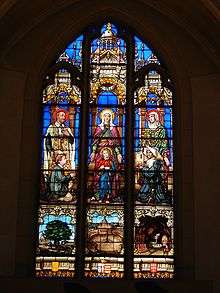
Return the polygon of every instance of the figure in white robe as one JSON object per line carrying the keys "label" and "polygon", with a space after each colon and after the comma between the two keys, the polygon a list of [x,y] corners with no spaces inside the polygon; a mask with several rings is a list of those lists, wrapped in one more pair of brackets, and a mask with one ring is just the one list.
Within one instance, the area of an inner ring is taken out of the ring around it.
{"label": "figure in white robe", "polygon": [[57,155],[62,153],[66,155],[67,161],[65,167],[66,170],[75,170],[75,143],[74,136],[70,128],[65,126],[65,122],[68,118],[68,113],[64,109],[60,109],[56,111],[55,122],[49,125],[45,136],[44,143],[44,173],[49,175],[48,171],[53,169],[55,165],[55,159]]}

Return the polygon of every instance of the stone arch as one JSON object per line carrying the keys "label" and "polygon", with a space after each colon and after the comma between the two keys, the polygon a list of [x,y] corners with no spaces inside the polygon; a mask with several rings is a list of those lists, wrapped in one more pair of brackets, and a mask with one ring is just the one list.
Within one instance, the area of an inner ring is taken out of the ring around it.
{"label": "stone arch", "polygon": [[[23,132],[20,139],[21,145],[19,172],[21,180],[19,184],[19,188],[16,193],[20,198],[29,191],[31,195],[26,204],[24,202],[25,207],[21,205],[18,209],[18,219],[23,214],[24,208],[35,210],[34,200],[37,196],[33,186],[37,185],[37,167],[33,171],[33,166],[37,166],[38,156],[38,146],[33,146],[34,155],[28,151],[28,145],[34,145],[38,140],[38,131],[40,123],[40,107],[37,99],[40,94],[42,79],[48,65],[70,38],[70,36],[79,34],[82,28],[108,13],[114,18],[122,22],[125,17],[128,17],[126,22],[138,32],[142,32],[143,38],[150,41],[161,53],[174,79],[176,87],[176,95],[178,99],[176,107],[176,113],[180,120],[177,126],[177,133],[179,130],[180,135],[177,139],[176,146],[178,150],[177,158],[180,162],[178,169],[177,188],[180,194],[189,193],[191,196],[193,187],[191,178],[192,174],[192,108],[190,75],[206,72],[210,69],[214,62],[206,59],[201,70],[197,67],[195,63],[191,63],[192,69],[187,68],[187,60],[191,62],[193,56],[192,52],[189,53],[189,59],[185,56],[181,58],[182,51],[178,49],[179,45],[168,36],[167,39],[161,35],[164,33],[160,31],[160,27],[167,24],[170,30],[171,26],[170,20],[165,17],[160,18],[161,23],[151,29],[149,25],[157,22],[156,15],[150,16],[148,11],[147,17],[144,17],[144,13],[139,10],[134,14],[130,6],[126,12],[120,11],[116,3],[117,10],[99,6],[95,14],[92,12],[86,16],[79,12],[80,17],[78,22],[75,26],[70,22],[70,14],[64,9],[61,11],[57,10],[57,14],[45,17],[44,21],[39,21],[32,31],[28,31],[11,43],[13,46],[6,50],[1,65],[8,74],[3,77],[3,81],[7,84],[8,80],[13,79],[10,74],[17,77],[15,81],[9,82],[10,85],[15,84],[25,88],[21,90],[21,96],[16,98],[23,103],[20,110],[22,118],[19,131]],[[16,260],[18,271],[22,264],[23,256],[21,250],[19,253],[18,248],[28,243],[28,248],[33,245],[30,234],[24,234],[30,229],[30,225],[22,227],[18,222],[17,227],[17,245]],[[177,217],[179,222],[182,223],[182,230],[179,236],[183,235],[187,231],[184,227],[189,226],[193,216],[187,219],[181,211],[183,206],[192,212],[193,204],[188,200],[180,199],[179,209],[180,213]],[[49,42],[47,41],[57,28],[56,21],[57,15],[61,17],[68,16],[66,20],[68,28],[63,37],[60,29],[56,42],[54,42],[55,37]],[[193,248],[190,248],[190,256],[187,260],[180,256],[179,261],[182,267],[189,267],[189,271],[184,273],[188,276],[193,274],[193,267],[194,263],[193,254]],[[180,29],[176,24],[171,32],[183,32],[183,40],[187,39],[192,47],[191,52],[195,45],[190,36],[186,35],[186,29]],[[184,252],[190,245],[193,241],[193,226],[189,233],[191,239],[186,240],[179,244],[180,251]],[[24,261],[28,268],[25,274],[29,274],[31,270],[31,254]],[[28,224],[33,222],[33,216],[27,213],[25,218]],[[45,45],[45,57],[41,59],[43,50],[38,51],[42,45]],[[28,54],[27,49],[23,50],[25,44],[30,44],[30,50],[33,52]],[[207,56],[199,53],[198,62]],[[18,53],[19,58],[15,57],[14,51]],[[34,116],[32,108],[34,106],[36,110]],[[30,161],[25,163],[27,156]],[[5,86],[5,92],[10,89]],[[42,34],[42,39],[39,44],[40,36]],[[25,54],[29,56],[25,60]],[[23,233],[25,237],[19,236]],[[29,43],[33,40],[33,44]]]}

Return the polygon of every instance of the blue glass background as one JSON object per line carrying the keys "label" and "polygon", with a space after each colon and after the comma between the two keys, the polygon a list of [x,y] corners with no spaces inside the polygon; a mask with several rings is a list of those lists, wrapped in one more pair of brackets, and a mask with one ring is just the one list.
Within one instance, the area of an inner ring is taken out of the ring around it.
{"label": "blue glass background", "polygon": [[117,212],[113,212],[109,215],[104,215],[100,213],[97,211],[95,211],[92,216],[91,215],[92,221],[90,221],[94,224],[98,224],[105,220],[109,223],[112,224],[121,222],[120,221],[120,216]]}
{"label": "blue glass background", "polygon": [[42,234],[46,229],[46,225],[50,222],[55,220],[59,220],[68,224],[68,226],[72,232],[72,236],[71,234],[70,239],[74,239],[75,235],[75,224],[71,224],[72,218],[71,216],[67,215],[54,215],[48,214],[43,217],[43,224],[40,224],[39,227],[39,238],[40,238]]}
{"label": "blue glass background", "polygon": [[[109,108],[115,113],[114,117],[113,124],[118,125],[119,121],[117,113],[118,109],[117,104],[118,106],[118,98],[114,93],[110,92],[103,92],[98,96],[97,103],[98,109],[98,113],[105,109],[105,108]],[[92,126],[98,126],[100,123],[101,125],[101,119],[99,114],[96,117],[95,125],[93,121],[92,120],[92,114],[90,110],[89,119],[89,128],[88,132],[89,136],[89,145],[88,156],[90,159],[91,151],[91,147],[93,139],[92,136]],[[122,155],[124,159],[125,153],[125,140],[123,139],[125,136],[125,115],[123,115],[122,122],[122,136],[121,145]]]}
{"label": "blue glass background", "polygon": [[[67,47],[64,52],[65,52],[69,59],[68,62],[72,63],[78,67],[81,67],[82,63],[82,55],[81,57],[82,43],[84,38],[83,35],[81,35],[73,41],[69,43]],[[58,59],[59,61],[59,58]]]}
{"label": "blue glass background", "polygon": [[[80,122],[80,109],[79,107],[75,107],[75,111],[74,128],[75,150],[75,162],[77,167],[79,160],[79,152],[80,134],[80,130],[79,126]],[[49,126],[52,122],[51,113],[51,103],[49,102],[48,104],[43,106],[43,121],[42,134],[43,138],[46,134],[47,130]],[[69,107],[71,106],[65,103],[67,102],[62,102],[64,103],[59,103],[59,108],[66,110],[68,113],[69,111]],[[42,153],[41,151],[42,160],[43,162],[44,150],[44,146],[43,139],[42,140],[41,147]],[[66,127],[69,127],[69,121],[65,121],[64,123]]]}

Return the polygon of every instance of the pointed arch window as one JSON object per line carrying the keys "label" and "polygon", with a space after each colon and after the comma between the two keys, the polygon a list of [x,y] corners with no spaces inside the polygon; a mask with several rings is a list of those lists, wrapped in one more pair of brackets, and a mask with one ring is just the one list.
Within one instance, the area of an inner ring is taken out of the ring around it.
{"label": "pointed arch window", "polygon": [[173,92],[172,83],[165,67],[152,49],[129,29],[107,22],[101,25],[90,27],[81,35],[72,41],[49,69],[45,78],[42,95],[42,124],[40,194],[38,220],[38,242],[36,252],[36,277],[92,278],[174,278],[174,231],[173,168],[173,109],[172,102]]}

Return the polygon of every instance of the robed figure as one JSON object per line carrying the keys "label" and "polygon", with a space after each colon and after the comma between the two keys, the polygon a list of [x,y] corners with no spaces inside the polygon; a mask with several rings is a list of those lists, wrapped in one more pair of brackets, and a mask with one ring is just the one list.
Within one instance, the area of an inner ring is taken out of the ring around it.
{"label": "robed figure", "polygon": [[[92,145],[91,162],[95,169],[93,184],[94,190],[99,199],[104,199],[103,193],[103,189],[100,190],[100,185],[97,183],[100,182],[100,176],[105,176],[100,174],[100,168],[104,159],[103,156],[103,150],[107,148],[109,151],[105,150],[105,157],[108,156],[108,160],[106,159],[103,166],[108,167],[106,164],[109,164],[109,168],[112,172],[111,179],[108,184],[112,184],[108,188],[109,190],[107,198],[108,200],[112,200],[118,197],[118,192],[120,185],[120,180],[118,172],[120,170],[122,161],[121,148],[121,141],[119,132],[116,125],[113,122],[113,118],[114,112],[110,109],[104,109],[100,114],[101,122],[96,128],[93,135],[94,139]],[[111,164],[106,162],[111,161]],[[107,176],[107,173],[104,175]],[[96,187],[99,186],[99,188]]]}
{"label": "robed figure", "polygon": [[101,203],[104,199],[106,201],[104,202],[109,202],[111,200],[112,194],[113,193],[114,195],[114,189],[117,183],[116,181],[115,183],[116,177],[117,179],[115,172],[115,165],[113,160],[112,157],[111,149],[106,147],[105,147],[101,150],[102,158],[96,162],[95,169],[96,171],[94,183],[96,192],[96,197]]}
{"label": "robed figure", "polygon": [[50,198],[52,199],[56,199],[66,201],[71,201],[73,197],[72,198],[71,189],[71,181],[74,175],[73,173],[68,174],[70,175],[65,175],[64,172],[64,168],[66,164],[67,160],[65,154],[61,154],[56,156],[56,164],[54,168],[51,173],[50,180],[50,193],[51,191]]}
{"label": "robed figure", "polygon": [[151,204],[168,204],[169,202],[167,195],[166,189],[164,184],[164,180],[162,175],[163,173],[163,165],[162,158],[158,152],[158,151],[150,147],[146,147],[143,151],[144,160],[142,166],[140,166],[141,171],[142,183],[141,187],[138,193],[137,200],[142,203]]}
{"label": "robed figure", "polygon": [[160,154],[163,158],[165,163],[168,167],[169,163],[168,154],[168,143],[167,134],[165,129],[161,122],[161,115],[159,111],[155,109],[153,109],[148,111],[147,110],[146,117],[147,122],[147,126],[144,130],[143,135],[143,146],[147,146],[155,148]]}
{"label": "robed figure", "polygon": [[61,153],[66,155],[67,162],[64,169],[71,170],[75,169],[75,148],[74,137],[71,129],[64,124],[68,119],[68,114],[66,110],[62,109],[57,109],[54,114],[54,122],[50,124],[46,132],[44,142],[44,172],[47,173],[47,170],[53,169],[55,165],[55,159],[57,155]]}

